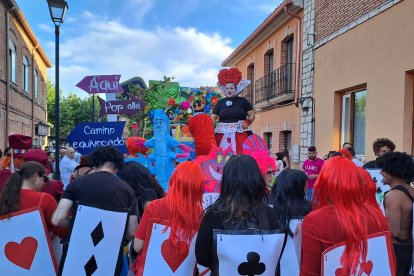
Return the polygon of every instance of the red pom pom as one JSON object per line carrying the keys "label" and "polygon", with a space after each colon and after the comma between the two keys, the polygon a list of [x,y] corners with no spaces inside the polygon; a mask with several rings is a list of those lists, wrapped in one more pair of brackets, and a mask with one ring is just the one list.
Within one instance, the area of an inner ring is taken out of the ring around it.
{"label": "red pom pom", "polygon": [[218,81],[220,85],[224,86],[228,83],[232,83],[235,85],[237,85],[242,79],[242,75],[238,68],[230,68],[226,69],[221,69],[218,75]]}
{"label": "red pom pom", "polygon": [[126,146],[130,154],[136,154],[140,153],[145,155],[146,153],[147,155],[148,150],[149,149],[145,148],[144,144],[146,140],[144,138],[140,137],[129,137],[126,142]]}

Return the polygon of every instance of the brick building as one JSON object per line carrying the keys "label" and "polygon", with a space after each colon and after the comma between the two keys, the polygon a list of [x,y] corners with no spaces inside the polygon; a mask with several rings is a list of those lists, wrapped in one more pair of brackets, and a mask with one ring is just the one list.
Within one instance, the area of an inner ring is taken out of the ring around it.
{"label": "brick building", "polygon": [[46,73],[47,69],[51,67],[51,63],[41,47],[23,14],[14,0],[1,0],[0,3],[0,115],[0,148],[7,147],[7,138],[9,134],[18,133],[32,136],[35,145],[45,146],[49,127],[46,120],[46,83],[47,77]]}
{"label": "brick building", "polygon": [[414,26],[412,22],[414,11],[414,0],[366,0],[354,1],[306,0],[305,5],[305,16],[309,15],[304,21],[304,36],[309,40],[305,43],[308,47],[304,51],[304,66],[310,66],[308,71],[303,69],[303,74],[308,73],[307,78],[303,75],[303,84],[310,87],[304,90],[313,96],[315,107],[314,141],[321,154],[341,147],[343,142],[351,142],[359,155],[367,160],[373,160],[372,143],[376,138],[387,137],[394,141],[398,150],[414,154],[413,145],[414,129],[413,125],[414,93]]}
{"label": "brick building", "polygon": [[302,43],[301,30],[303,13],[300,1],[285,0],[274,10],[254,32],[223,61],[222,66],[229,67],[237,67],[242,73],[244,79],[248,79],[253,82],[240,94],[250,101],[254,107],[256,114],[256,119],[251,126],[254,132],[262,136],[267,143],[272,157],[276,153],[285,149],[289,150],[292,165],[297,166],[300,162],[299,150],[300,134],[300,109],[296,107],[295,103],[300,96],[301,49]]}

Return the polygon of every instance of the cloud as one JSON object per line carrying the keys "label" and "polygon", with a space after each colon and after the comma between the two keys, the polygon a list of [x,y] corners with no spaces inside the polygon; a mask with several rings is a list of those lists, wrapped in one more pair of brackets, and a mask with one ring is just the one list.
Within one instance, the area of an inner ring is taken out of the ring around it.
{"label": "cloud", "polygon": [[[216,33],[209,34],[201,32],[194,28],[185,28],[177,27],[171,28],[157,27],[153,30],[129,27],[123,24],[118,20],[107,20],[85,14],[83,15],[90,20],[85,20],[84,25],[77,26],[78,31],[65,35],[66,39],[60,41],[60,79],[61,87],[65,93],[80,91],[75,85],[86,75],[109,74],[122,74],[122,81],[138,75],[145,80],[159,80],[166,76],[174,77],[181,85],[195,87],[206,85],[214,85],[217,81],[217,73],[220,68],[221,63],[233,50],[230,46],[231,40]],[[54,49],[54,43],[50,42],[45,46],[50,50]],[[48,71],[50,76],[54,76],[54,68]]]}
{"label": "cloud", "polygon": [[54,32],[54,28],[50,25],[52,24],[48,24],[40,23],[42,24],[38,24],[38,28],[42,31],[52,33]]}

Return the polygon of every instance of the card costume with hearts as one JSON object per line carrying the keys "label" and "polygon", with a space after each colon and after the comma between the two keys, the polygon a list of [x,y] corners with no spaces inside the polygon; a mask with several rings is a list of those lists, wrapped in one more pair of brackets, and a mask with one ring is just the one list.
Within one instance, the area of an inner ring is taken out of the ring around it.
{"label": "card costume with hearts", "polygon": [[[241,154],[244,140],[248,137],[246,132],[250,130],[245,127],[243,128],[244,125],[250,125],[254,119],[254,114],[252,105],[245,98],[237,96],[251,81],[242,80],[241,72],[236,68],[230,68],[228,69],[222,69],[218,75],[218,83],[226,97],[219,100],[212,113],[213,120],[218,117],[218,123],[215,131],[216,135],[215,136],[217,145],[225,150],[230,146],[235,153]],[[226,88],[228,84],[233,84],[236,90],[235,94],[229,95]],[[253,114],[253,118],[250,118],[249,114]]]}

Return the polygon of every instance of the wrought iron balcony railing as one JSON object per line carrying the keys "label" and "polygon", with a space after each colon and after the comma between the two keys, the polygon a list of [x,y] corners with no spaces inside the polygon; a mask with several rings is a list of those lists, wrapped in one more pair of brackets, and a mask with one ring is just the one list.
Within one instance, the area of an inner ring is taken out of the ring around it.
{"label": "wrought iron balcony railing", "polygon": [[275,70],[269,74],[260,79],[255,82],[255,104],[264,103],[271,100],[283,95],[294,95],[295,89],[295,63],[289,63]]}

